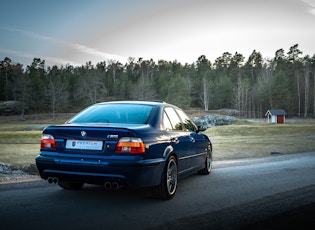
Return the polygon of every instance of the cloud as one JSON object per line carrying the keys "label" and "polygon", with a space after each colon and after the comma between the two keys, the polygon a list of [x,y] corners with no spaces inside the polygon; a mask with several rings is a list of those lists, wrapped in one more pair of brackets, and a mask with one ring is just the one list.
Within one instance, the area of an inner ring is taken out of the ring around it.
{"label": "cloud", "polygon": [[76,43],[68,43],[68,45],[72,47],[76,50],[80,52],[95,56],[96,56],[109,60],[117,60],[123,62],[123,63],[126,62],[127,58],[117,55],[106,53],[100,51],[96,49],[92,48]]}
{"label": "cloud", "polygon": [[[127,58],[118,55],[106,53],[98,50],[78,43],[74,43],[52,37],[47,36],[39,34],[35,32],[19,29],[14,28],[0,27],[0,29],[1,29],[21,34],[24,36],[33,38],[39,40],[49,41],[50,42],[59,44],[65,47],[73,49],[74,51],[93,56],[102,58],[106,60],[115,60],[124,63],[127,61]],[[60,58],[48,57],[51,60],[55,60],[54,63],[59,60],[61,61],[65,59]],[[72,63],[72,61],[68,61],[67,63]],[[63,62],[59,64],[64,64],[66,63],[64,62]],[[16,53],[20,53],[17,50]],[[14,52],[16,51],[11,51]]]}
{"label": "cloud", "polygon": [[307,6],[308,4],[309,10],[308,8],[309,13],[315,16],[315,0],[301,0],[305,3],[306,3]]}
{"label": "cloud", "polygon": [[[73,62],[72,61],[61,58],[45,56],[43,57],[38,57],[48,62],[56,65],[63,64],[68,64],[76,66],[81,64]],[[4,49],[0,47],[0,52],[6,53],[12,55],[19,57],[31,59],[35,58],[34,55],[35,54],[30,54],[23,52],[16,51],[14,50]]]}

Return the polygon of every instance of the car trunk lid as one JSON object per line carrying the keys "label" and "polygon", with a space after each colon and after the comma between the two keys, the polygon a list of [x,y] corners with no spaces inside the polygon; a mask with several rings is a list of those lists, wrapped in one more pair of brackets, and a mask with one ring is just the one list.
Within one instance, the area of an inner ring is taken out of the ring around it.
{"label": "car trunk lid", "polygon": [[106,156],[115,154],[115,149],[118,142],[122,137],[134,137],[135,135],[133,131],[129,129],[118,126],[118,125],[110,127],[105,125],[94,125],[88,124],[84,125],[64,124],[66,125],[54,126],[50,126],[46,128],[43,132],[43,134],[49,134],[53,136],[55,140],[56,144],[56,152],[60,153],[87,154],[102,155]]}

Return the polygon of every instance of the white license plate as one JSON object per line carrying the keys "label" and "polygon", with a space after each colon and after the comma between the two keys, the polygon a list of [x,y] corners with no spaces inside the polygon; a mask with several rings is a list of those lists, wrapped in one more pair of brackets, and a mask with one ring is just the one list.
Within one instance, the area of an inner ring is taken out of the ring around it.
{"label": "white license plate", "polygon": [[93,150],[102,150],[103,144],[103,142],[101,141],[94,141],[76,140],[67,140],[66,143],[66,148],[69,149],[76,149]]}

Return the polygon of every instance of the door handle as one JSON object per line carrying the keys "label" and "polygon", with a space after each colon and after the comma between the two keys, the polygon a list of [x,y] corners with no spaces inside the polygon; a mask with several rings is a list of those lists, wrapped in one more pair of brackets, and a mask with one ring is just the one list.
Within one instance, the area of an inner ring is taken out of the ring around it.
{"label": "door handle", "polygon": [[192,137],[189,139],[192,140],[190,141],[194,143],[195,141],[196,140]]}
{"label": "door handle", "polygon": [[173,137],[175,138],[171,138],[171,141],[175,143],[179,143],[179,141],[177,137]]}

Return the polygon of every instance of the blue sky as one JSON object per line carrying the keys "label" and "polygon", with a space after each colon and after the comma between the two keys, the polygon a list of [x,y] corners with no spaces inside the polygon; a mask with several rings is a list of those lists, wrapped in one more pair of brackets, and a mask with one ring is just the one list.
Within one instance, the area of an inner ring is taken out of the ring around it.
{"label": "blue sky", "polygon": [[14,62],[19,62],[25,66],[31,64],[34,57],[38,57],[45,60],[47,65],[84,65],[88,60],[95,64],[100,61],[115,60],[126,63],[129,57],[137,58],[172,61],[176,60],[182,64],[195,62],[200,55],[205,55],[212,62],[225,52],[236,53],[241,53],[247,58],[253,50],[261,52],[264,58],[273,57],[278,49],[282,48],[287,52],[291,46],[298,44],[304,55],[315,55],[315,0],[183,0],[103,0],[9,0],[0,0],[1,11],[0,18],[0,60],[8,57]]}

